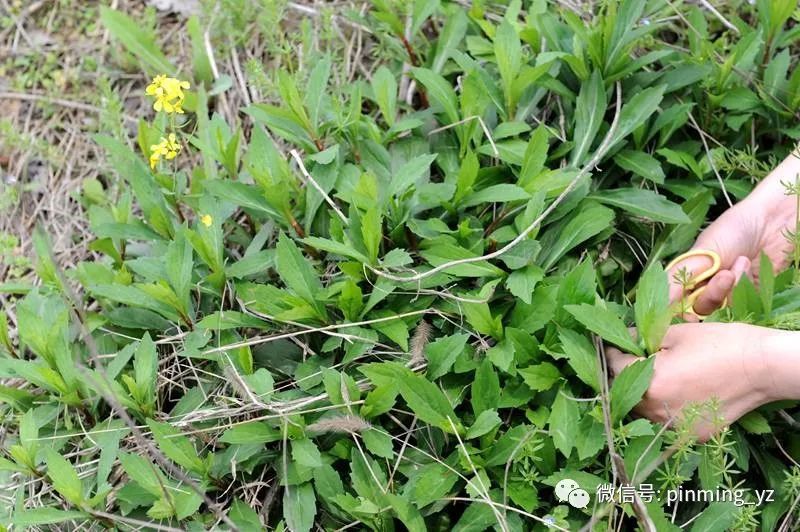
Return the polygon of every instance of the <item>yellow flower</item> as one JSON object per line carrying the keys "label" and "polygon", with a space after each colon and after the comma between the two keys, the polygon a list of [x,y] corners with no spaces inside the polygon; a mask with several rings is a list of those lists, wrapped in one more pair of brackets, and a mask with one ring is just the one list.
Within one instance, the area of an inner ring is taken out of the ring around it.
{"label": "yellow flower", "polygon": [[207,214],[200,216],[200,221],[204,226],[209,227],[213,224],[213,219],[211,215]]}
{"label": "yellow flower", "polygon": [[154,110],[158,112],[163,111],[167,113],[183,113],[182,105],[185,98],[184,89],[189,89],[190,85],[188,81],[183,81],[163,75],[157,75],[147,87],[145,91],[147,95],[153,96],[155,100],[153,106]]}
{"label": "yellow flower", "polygon": [[151,169],[155,168],[155,167],[158,162],[160,157],[159,153],[155,152],[152,152],[149,159]]}
{"label": "yellow flower", "polygon": [[151,169],[155,167],[159,160],[163,157],[164,159],[171,160],[175,158],[180,151],[181,147],[174,133],[170,133],[167,138],[161,137],[160,142],[150,147],[151,153],[149,160]]}

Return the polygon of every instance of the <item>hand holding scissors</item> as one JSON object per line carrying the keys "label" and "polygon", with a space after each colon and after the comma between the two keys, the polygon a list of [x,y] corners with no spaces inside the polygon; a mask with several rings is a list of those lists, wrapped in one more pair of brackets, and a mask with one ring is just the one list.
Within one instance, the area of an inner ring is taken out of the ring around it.
{"label": "hand holding scissors", "polygon": [[688,321],[699,321],[704,319],[715,310],[726,306],[728,295],[736,282],[749,268],[751,262],[745,257],[740,257],[735,260],[730,270],[723,269],[721,256],[715,250],[696,248],[680,255],[671,261],[666,268],[671,286],[670,297],[679,314]]}

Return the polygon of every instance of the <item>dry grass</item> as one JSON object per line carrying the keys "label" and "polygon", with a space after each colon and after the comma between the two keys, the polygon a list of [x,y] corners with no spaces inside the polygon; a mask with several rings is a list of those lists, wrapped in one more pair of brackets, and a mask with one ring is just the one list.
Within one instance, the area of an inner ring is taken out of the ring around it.
{"label": "dry grass", "polygon": [[[89,237],[85,217],[78,197],[83,182],[88,179],[104,179],[103,156],[91,138],[92,133],[108,129],[119,114],[127,115],[124,132],[134,132],[135,122],[132,118],[144,110],[146,105],[138,94],[143,80],[140,75],[131,75],[114,66],[110,39],[96,20],[97,6],[81,8],[77,1],[38,1],[20,9],[22,2],[0,0],[3,26],[0,30],[0,105],[3,134],[0,138],[0,161],[3,179],[0,185],[4,199],[0,213],[0,232],[14,235],[20,240],[14,254],[33,259],[31,236],[34,228],[39,224],[50,237],[55,255],[62,266],[69,266],[87,257]],[[7,261],[0,264],[0,279],[14,280],[21,271],[12,271]],[[108,100],[112,92],[100,90],[104,85],[117,91],[122,108],[116,108]],[[115,2],[133,12],[142,10],[141,2]]]}

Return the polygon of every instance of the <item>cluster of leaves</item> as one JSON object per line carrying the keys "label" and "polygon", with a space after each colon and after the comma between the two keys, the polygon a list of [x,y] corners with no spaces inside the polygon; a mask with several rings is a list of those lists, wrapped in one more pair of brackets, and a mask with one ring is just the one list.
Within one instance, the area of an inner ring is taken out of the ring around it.
{"label": "cluster of leaves", "polygon": [[[543,1],[509,3],[499,16],[476,3],[468,12],[460,3],[376,0],[365,19],[385,53],[371,77],[344,86],[329,84],[333,59],[320,53],[311,72],[277,72],[278,102],[250,104],[237,125],[209,112],[210,103],[230,85],[213,77],[197,20],[190,23],[195,91],[187,95],[182,132],[196,163],[149,169],[148,149],[165,130],[164,118],[140,125],[136,151],[121,138],[97,137],[123,187],[88,182],[83,196],[97,257],[62,272],[49,256],[45,236],[38,237],[38,285],[16,303],[17,342],[3,328],[0,395],[8,422],[0,470],[13,489],[6,511],[18,529],[71,521],[144,525],[153,520],[189,529],[338,528],[353,523],[375,530],[452,530],[575,528],[602,514],[633,522],[630,504],[573,508],[557,500],[551,487],[568,477],[590,492],[612,478],[611,442],[633,481],[665,488],[768,487],[777,490],[776,501],[755,510],[725,502],[645,505],[659,531],[692,519],[696,530],[775,528],[790,509],[800,483],[785,461],[800,454],[800,439],[785,428],[793,417],[772,407],[751,415],[705,445],[695,445],[686,429],[666,430],[629,414],[649,385],[653,359],[642,357],[607,386],[592,333],[634,354],[653,353],[671,320],[661,260],[687,248],[712,211],[750,191],[752,156],[781,158],[799,135],[793,112],[800,100],[792,1],[760,0],[730,16],[737,33],[700,9],[658,1],[607,1],[600,13],[583,16]],[[722,318],[787,325],[800,310],[792,272],[775,276],[765,260],[758,288],[743,282]],[[120,12],[103,10],[103,21],[131,56],[154,74],[174,68],[152,39]],[[778,452],[774,435],[791,444]],[[638,284],[634,306],[626,294]],[[635,322],[639,340],[627,331]]]}

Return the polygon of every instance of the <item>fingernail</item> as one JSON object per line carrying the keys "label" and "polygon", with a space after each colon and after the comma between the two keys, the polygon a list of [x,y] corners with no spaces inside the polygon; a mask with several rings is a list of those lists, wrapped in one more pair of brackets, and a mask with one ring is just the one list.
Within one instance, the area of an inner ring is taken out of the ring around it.
{"label": "fingernail", "polygon": [[735,278],[737,282],[741,279],[742,275],[744,275],[749,269],[751,263],[749,259],[744,256],[740,256],[735,262],[731,270],[735,274]]}

